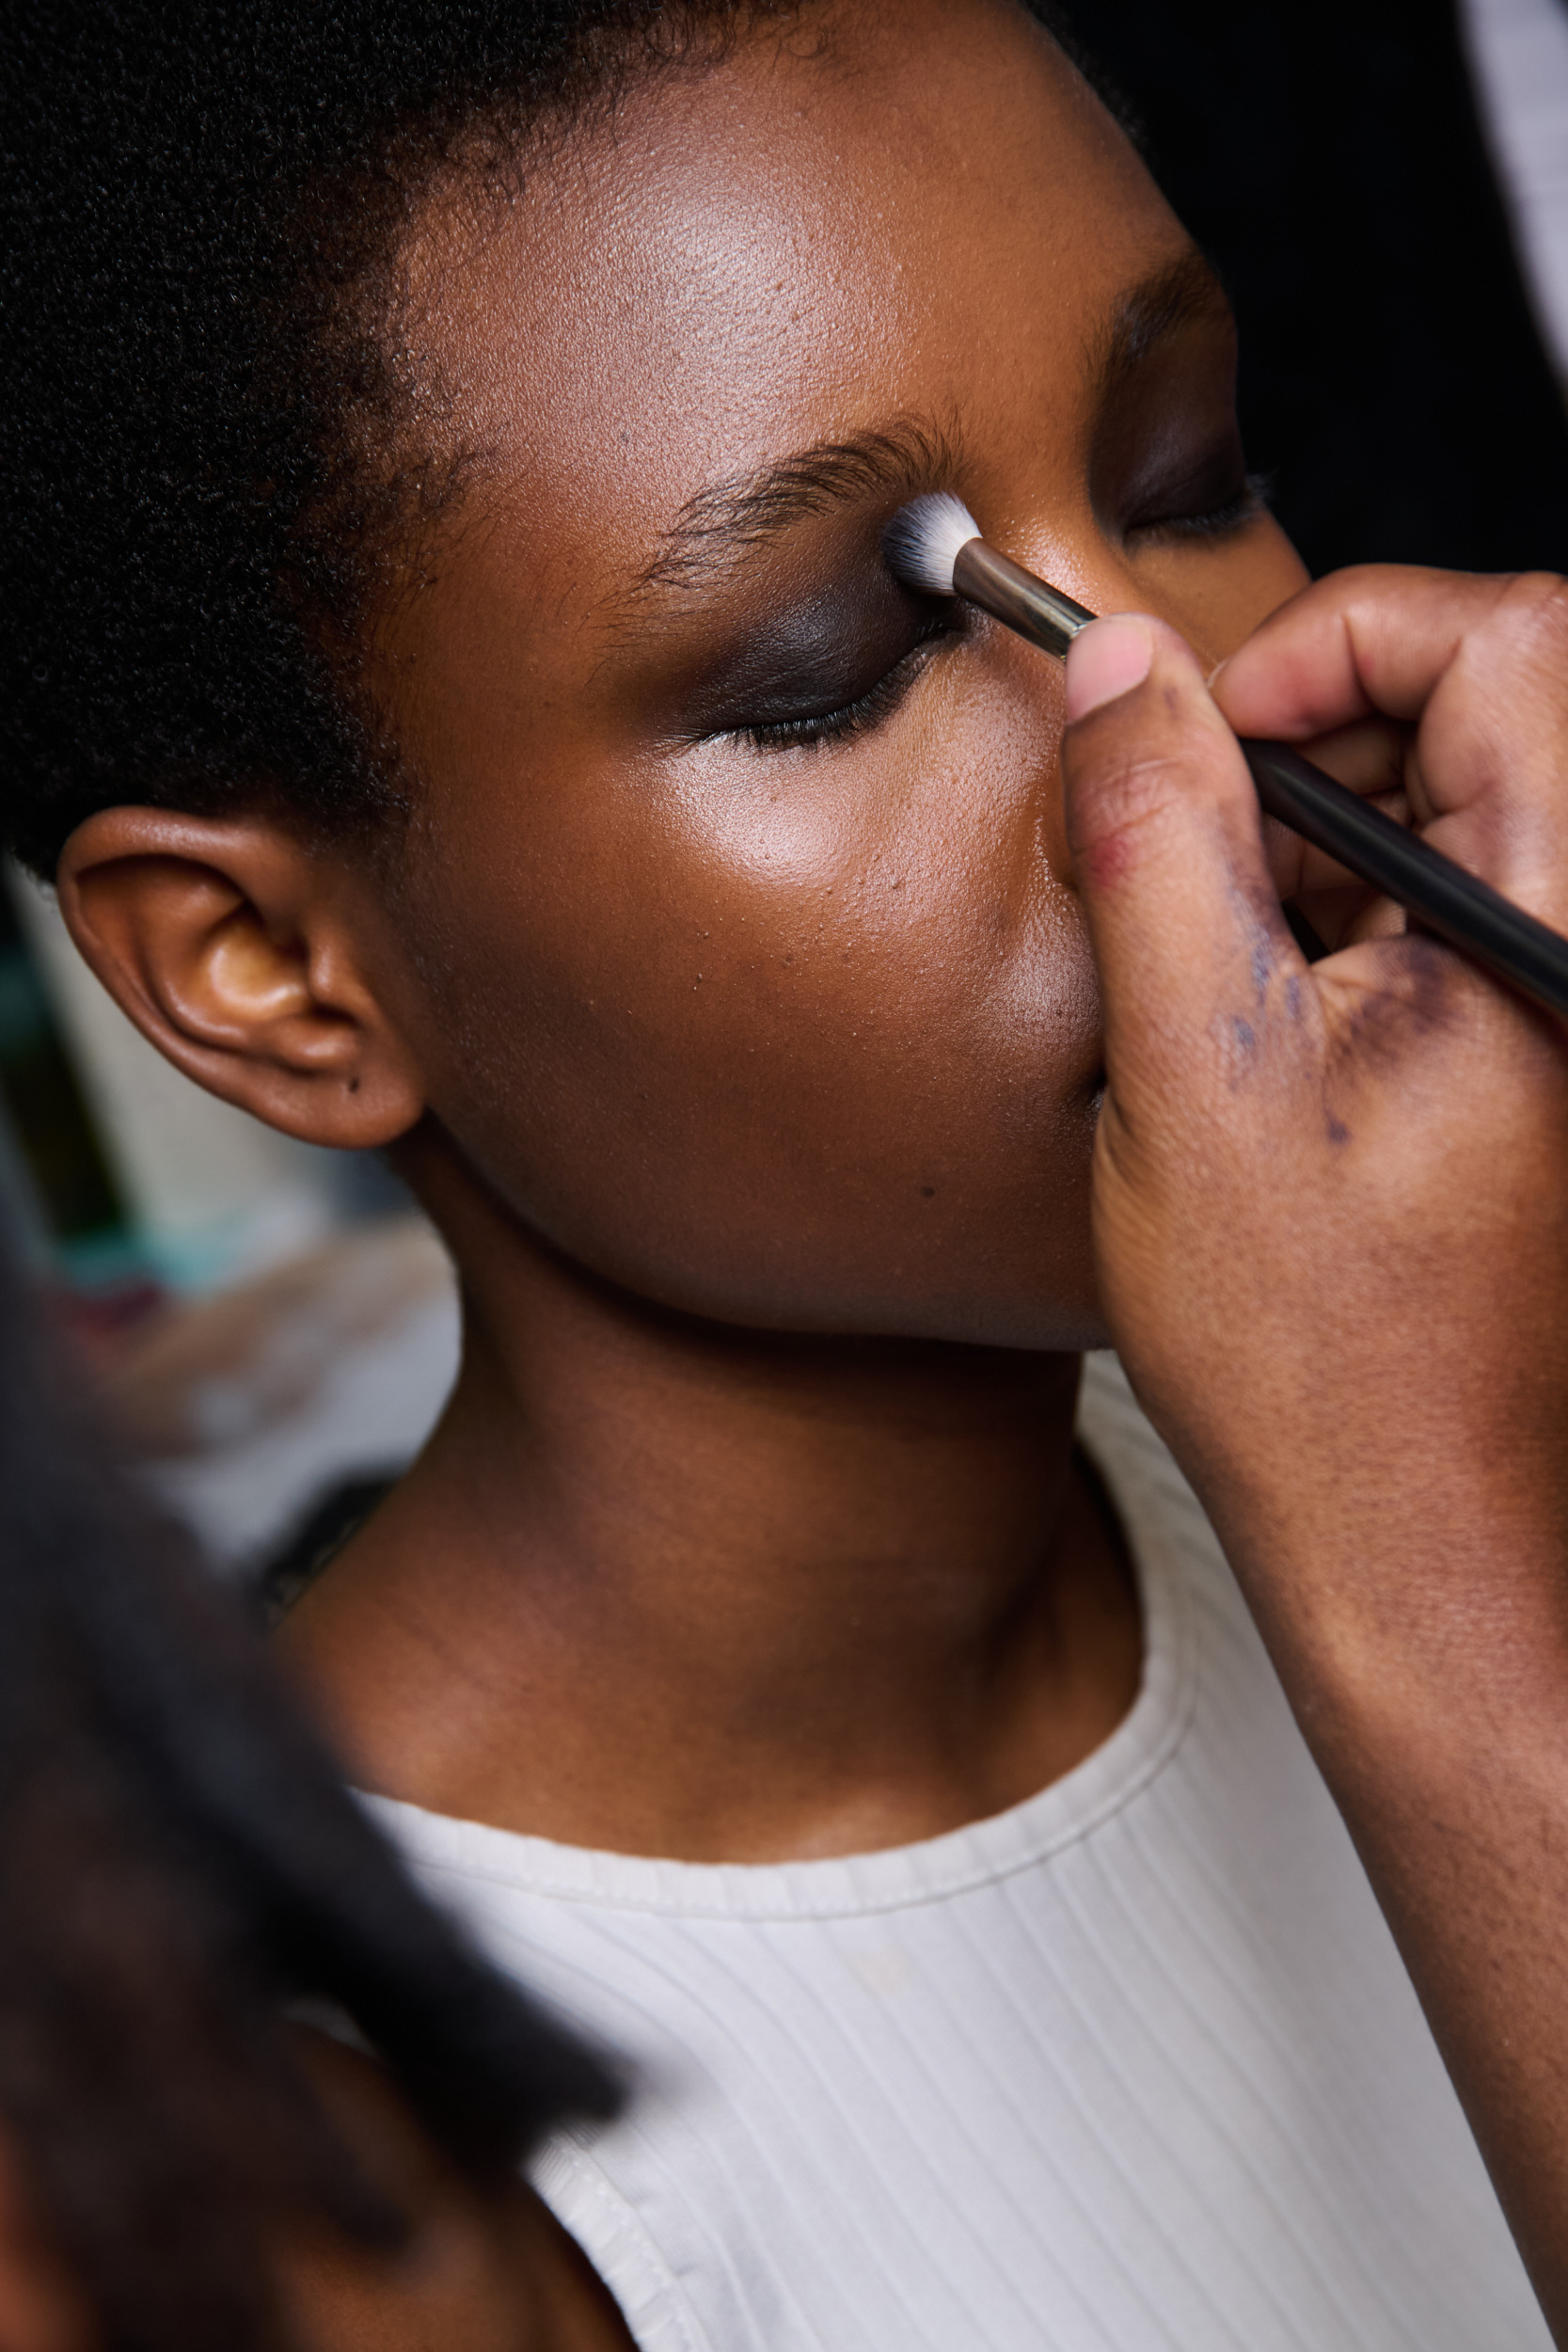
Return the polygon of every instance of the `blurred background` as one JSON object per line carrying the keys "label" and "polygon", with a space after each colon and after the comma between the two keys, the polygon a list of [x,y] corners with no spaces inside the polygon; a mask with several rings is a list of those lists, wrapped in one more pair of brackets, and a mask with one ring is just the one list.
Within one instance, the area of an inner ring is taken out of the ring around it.
{"label": "blurred background", "polygon": [[[1151,167],[1226,279],[1242,322],[1242,416],[1251,460],[1271,477],[1275,506],[1315,571],[1371,557],[1486,569],[1568,564],[1568,0],[1067,0],[1066,18],[1140,121]],[[277,1608],[360,1519],[420,1446],[455,1373],[459,1332],[452,1274],[436,1239],[379,1159],[296,1146],[198,1091],[145,1045],[76,958],[48,891],[13,870],[0,879],[0,1182],[40,1270],[156,1486],[218,1565]]]}
{"label": "blurred background", "polygon": [[1059,0],[1069,28],[1128,103],[1155,175],[1228,286],[1241,328],[1240,413],[1250,463],[1271,478],[1275,508],[1315,574],[1361,560],[1391,560],[1471,569],[1568,568],[1568,444],[1562,400],[1568,359],[1568,0]]}
{"label": "blurred background", "polygon": [[435,1234],[377,1155],[320,1151],[277,1135],[196,1088],[147,1045],[79,959],[50,894],[13,866],[0,887],[0,1182],[34,1262],[152,1483],[222,1570],[257,1584],[274,1609],[358,1521],[423,1442],[457,1368],[458,1327],[452,1271]]}

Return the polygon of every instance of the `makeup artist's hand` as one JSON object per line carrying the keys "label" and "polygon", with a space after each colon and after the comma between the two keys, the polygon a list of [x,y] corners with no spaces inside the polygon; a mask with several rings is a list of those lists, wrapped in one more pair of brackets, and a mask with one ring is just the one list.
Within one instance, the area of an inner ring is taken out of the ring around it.
{"label": "makeup artist's hand", "polygon": [[[1135,1388],[1209,1508],[1400,1942],[1560,2342],[1568,2343],[1568,1032],[1381,907],[1352,927],[1352,943],[1308,967],[1279,914],[1249,776],[1227,728],[1310,742],[1370,785],[1402,752],[1411,813],[1438,845],[1547,922],[1568,930],[1568,586],[1540,576],[1510,580],[1372,567],[1323,580],[1275,614],[1222,669],[1212,699],[1191,652],[1157,621],[1099,621],[1072,647],[1064,756],[1070,836],[1105,995],[1108,1082],[1094,1174],[1096,1249],[1108,1316]],[[1399,737],[1368,728],[1376,713],[1405,724]]]}

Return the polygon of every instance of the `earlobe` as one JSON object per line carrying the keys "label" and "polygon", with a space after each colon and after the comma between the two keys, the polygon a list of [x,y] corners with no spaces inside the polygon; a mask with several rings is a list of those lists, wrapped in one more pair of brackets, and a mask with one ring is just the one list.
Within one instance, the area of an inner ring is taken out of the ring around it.
{"label": "earlobe", "polygon": [[424,1105],[413,1059],[366,977],[376,907],[356,876],[267,818],[201,818],[149,808],[117,807],[87,818],[65,845],[56,880],[61,911],[82,956],[133,1022],[169,1060],[208,1089],[287,1133],[316,1143],[356,1149],[389,1143],[418,1121]]}

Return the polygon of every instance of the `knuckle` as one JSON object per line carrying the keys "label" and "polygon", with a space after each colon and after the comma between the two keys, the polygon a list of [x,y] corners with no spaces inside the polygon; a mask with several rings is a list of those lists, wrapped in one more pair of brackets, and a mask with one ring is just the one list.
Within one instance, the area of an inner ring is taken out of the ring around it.
{"label": "knuckle", "polygon": [[1358,646],[1374,643],[1387,612],[1407,610],[1414,596],[1418,597],[1424,588],[1436,587],[1454,577],[1422,567],[1365,561],[1329,573],[1305,592],[1305,599],[1333,617]]}
{"label": "knuckle", "polygon": [[1348,565],[1332,573],[1314,584],[1309,593],[1326,602],[1348,605],[1370,597],[1380,598],[1407,588],[1415,567],[1369,561]]}
{"label": "knuckle", "polygon": [[1504,582],[1488,624],[1468,645],[1463,670],[1463,696],[1450,714],[1460,722],[1457,739],[1468,753],[1473,795],[1465,816],[1474,836],[1472,851],[1490,879],[1547,920],[1559,921],[1565,876],[1561,811],[1568,755],[1568,579],[1537,571],[1514,576]]}
{"label": "knuckle", "polygon": [[1492,619],[1493,631],[1503,635],[1509,655],[1547,675],[1561,700],[1568,695],[1568,580],[1553,572],[1534,571],[1511,576],[1504,581]]}

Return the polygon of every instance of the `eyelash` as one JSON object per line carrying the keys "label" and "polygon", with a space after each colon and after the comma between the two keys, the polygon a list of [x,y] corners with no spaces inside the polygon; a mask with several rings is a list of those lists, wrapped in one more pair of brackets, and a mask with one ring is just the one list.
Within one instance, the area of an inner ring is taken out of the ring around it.
{"label": "eyelash", "polygon": [[[938,643],[954,632],[950,626],[935,623],[928,633],[866,692],[838,710],[809,717],[752,724],[735,731],[736,738],[759,751],[810,750],[861,737],[892,716],[914,683]],[[1268,476],[1248,475],[1242,489],[1223,505],[1199,515],[1176,516],[1138,528],[1131,536],[1141,538],[1222,538],[1267,509],[1272,484]]]}
{"label": "eyelash", "polygon": [[1218,507],[1195,516],[1176,516],[1132,528],[1127,534],[1130,539],[1148,540],[1195,538],[1221,538],[1244,526],[1268,509],[1273,485],[1272,476],[1249,473],[1236,495]]}
{"label": "eyelash", "polygon": [[912,686],[939,643],[956,633],[949,624],[933,623],[930,633],[925,636],[865,693],[835,711],[785,721],[755,723],[735,731],[739,739],[763,752],[797,749],[814,750],[831,742],[848,740],[870,731],[893,714]]}

